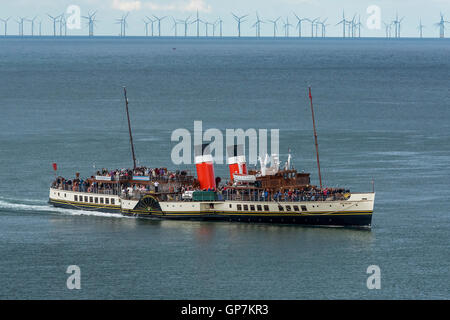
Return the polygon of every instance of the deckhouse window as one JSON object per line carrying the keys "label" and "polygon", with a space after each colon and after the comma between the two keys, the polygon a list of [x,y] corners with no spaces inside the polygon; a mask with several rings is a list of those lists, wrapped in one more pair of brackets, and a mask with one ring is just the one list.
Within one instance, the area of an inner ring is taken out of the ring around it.
{"label": "deckhouse window", "polygon": [[250,205],[250,209],[251,211],[255,211],[255,206],[254,205]]}
{"label": "deckhouse window", "polygon": [[109,204],[109,198],[105,198],[105,203],[108,204]]}
{"label": "deckhouse window", "polygon": [[262,206],[261,205],[257,205],[257,209],[258,211],[262,211]]}
{"label": "deckhouse window", "polygon": [[84,202],[88,202],[88,197],[86,195],[84,198]]}
{"label": "deckhouse window", "polygon": [[74,201],[78,201],[78,196],[76,195],[74,195]]}
{"label": "deckhouse window", "polygon": [[286,206],[286,211],[291,211],[291,206],[289,205]]}
{"label": "deckhouse window", "polygon": [[294,211],[298,211],[296,212],[300,211],[298,206],[296,205],[293,206]]}
{"label": "deckhouse window", "polygon": [[115,199],[111,199],[111,204],[114,205],[115,203]]}
{"label": "deckhouse window", "polygon": [[280,205],[278,207],[279,211],[284,211],[284,207]]}
{"label": "deckhouse window", "polygon": [[100,203],[103,204],[104,202],[104,198],[100,198]]}
{"label": "deckhouse window", "polygon": [[302,211],[307,211],[307,207],[304,205],[301,206]]}
{"label": "deckhouse window", "polygon": [[242,205],[240,204],[237,205],[237,210],[241,211],[242,209]]}
{"label": "deckhouse window", "polygon": [[248,211],[248,205],[244,205],[243,208],[244,206],[244,211]]}
{"label": "deckhouse window", "polygon": [[95,203],[98,203],[98,197],[95,197]]}
{"label": "deckhouse window", "polygon": [[90,197],[89,199],[89,203],[90,201],[92,204],[93,200],[93,197]]}
{"label": "deckhouse window", "polygon": [[264,205],[264,211],[269,211],[269,206],[268,205]]}

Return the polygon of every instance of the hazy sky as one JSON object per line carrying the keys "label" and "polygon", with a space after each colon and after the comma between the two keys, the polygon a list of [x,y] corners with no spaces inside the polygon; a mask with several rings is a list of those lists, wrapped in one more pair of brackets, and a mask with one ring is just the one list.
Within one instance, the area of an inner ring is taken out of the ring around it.
{"label": "hazy sky", "polygon": [[[405,17],[402,27],[402,36],[418,36],[419,17],[425,26],[424,37],[438,37],[439,29],[433,25],[439,21],[441,11],[450,22],[450,0],[321,0],[13,0],[0,0],[0,18],[12,17],[8,25],[8,34],[18,34],[18,24],[15,20],[20,16],[31,18],[37,15],[42,21],[42,33],[48,35],[52,33],[53,25],[47,14],[56,15],[65,12],[70,5],[76,5],[80,7],[82,16],[98,9],[97,17],[98,22],[94,33],[98,35],[118,35],[121,27],[113,22],[124,13],[130,11],[128,22],[128,35],[144,35],[144,24],[141,20],[147,15],[168,16],[162,23],[162,35],[174,35],[172,16],[178,19],[186,19],[190,14],[194,17],[198,8],[202,19],[213,23],[220,16],[224,22],[224,35],[237,35],[236,23],[230,13],[234,12],[238,15],[250,14],[242,26],[242,36],[255,36],[255,29],[250,27],[255,23],[257,10],[262,19],[274,19],[280,16],[285,20],[287,15],[294,26],[290,31],[291,37],[296,35],[295,26],[297,22],[293,12],[302,17],[328,19],[327,36],[342,36],[342,28],[335,25],[341,18],[344,9],[348,20],[356,14],[361,16],[361,21],[364,25],[361,36],[384,36],[385,30],[383,24],[379,30],[370,30],[365,26],[369,15],[366,11],[369,6],[376,5],[381,9],[381,20],[385,22],[393,21],[397,10],[400,17]],[[85,20],[82,20],[82,30],[68,30],[68,34],[79,35],[84,35],[89,32]],[[272,27],[268,22],[261,26],[261,35],[273,35]],[[25,35],[31,34],[31,23],[26,22],[24,26]],[[311,30],[310,24],[304,23],[304,33],[310,36]],[[195,25],[190,25],[189,30],[189,35],[195,35]],[[278,27],[278,35],[283,35],[283,29],[281,23]],[[178,35],[183,34],[183,27],[178,25]],[[4,24],[0,22],[0,34],[4,33]],[[450,24],[448,24],[447,33],[450,38]],[[204,25],[200,30],[204,34]]]}

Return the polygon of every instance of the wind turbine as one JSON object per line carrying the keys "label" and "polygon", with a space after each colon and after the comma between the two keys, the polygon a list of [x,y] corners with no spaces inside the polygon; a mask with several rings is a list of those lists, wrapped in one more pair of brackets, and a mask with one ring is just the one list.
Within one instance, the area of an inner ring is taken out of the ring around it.
{"label": "wind turbine", "polygon": [[398,22],[398,38],[402,37],[401,36],[401,24],[404,18],[403,16]]}
{"label": "wind turbine", "polygon": [[39,36],[42,36],[42,21],[40,18],[38,22],[39,26]]}
{"label": "wind turbine", "polygon": [[420,38],[423,38],[423,28],[426,27],[422,24],[421,17],[419,20],[419,27],[418,25],[419,34]]}
{"label": "wind turbine", "polygon": [[355,20],[356,18],[356,14],[355,14],[352,19],[353,20],[349,21],[349,27],[351,27],[351,35],[353,39],[355,36],[355,30],[356,24]]}
{"label": "wind turbine", "polygon": [[273,36],[275,39],[276,35],[277,27],[277,23],[281,17],[276,18],[278,19],[273,20],[269,20],[267,21],[273,24]]}
{"label": "wind turbine", "polygon": [[256,15],[257,19],[255,23],[252,27],[255,27],[256,29],[256,37],[260,37],[260,36],[261,23],[264,23],[264,21],[260,19],[260,18],[257,12],[256,11]]}
{"label": "wind turbine", "polygon": [[128,25],[126,20],[129,14],[129,13],[126,14],[121,17],[123,18],[116,19],[116,24],[120,24],[121,29],[120,32],[120,37],[125,37],[126,35],[126,28]]}
{"label": "wind turbine", "polygon": [[249,15],[240,16],[240,17],[238,16],[233,13],[231,13],[236,21],[237,21],[238,33],[238,37],[241,37],[241,23],[245,22],[245,20],[242,20],[248,16]]}
{"label": "wind turbine", "polygon": [[358,19],[358,24],[357,22],[356,26],[358,29],[358,36],[360,39],[361,35],[361,26],[362,28],[361,18],[359,14]]}
{"label": "wind turbine", "polygon": [[150,24],[151,22],[151,37],[154,37],[154,22],[155,22],[157,21],[150,18],[151,17],[146,16],[146,18],[149,22]]}
{"label": "wind turbine", "polygon": [[178,24],[177,20],[173,17],[172,18],[173,22],[173,26],[172,28],[174,31],[174,36],[177,37],[177,28]]}
{"label": "wind turbine", "polygon": [[34,36],[34,24],[37,17],[36,15],[33,19],[24,19],[27,21],[31,22],[31,36]]}
{"label": "wind turbine", "polygon": [[[320,22],[319,20],[316,25],[320,25],[321,27],[321,37],[325,37],[326,31],[326,26],[327,26],[329,25],[325,24],[328,19],[327,17],[326,19]],[[317,33],[316,36],[317,38]]]}
{"label": "wind turbine", "polygon": [[24,21],[27,20],[25,17],[21,17],[17,18],[20,19],[15,21],[18,23],[19,29],[19,36],[24,36]]}
{"label": "wind turbine", "polygon": [[213,29],[213,37],[215,37],[216,33],[216,29],[218,22],[218,20],[215,21],[215,22],[211,24]]}
{"label": "wind turbine", "polygon": [[120,24],[120,32],[119,36],[122,37],[123,37],[123,20],[124,22],[123,18],[119,18],[118,20],[117,18],[115,24]]}
{"label": "wind turbine", "polygon": [[214,24],[206,21],[204,22],[205,26],[205,34],[207,38],[209,35],[208,30],[209,32],[209,28],[207,28],[211,25],[213,28],[213,36],[214,34]]}
{"label": "wind turbine", "polygon": [[386,24],[388,23],[384,22],[383,23],[385,27],[385,30],[386,38],[390,38],[391,37],[391,33],[392,23]]}
{"label": "wind turbine", "polygon": [[197,9],[196,16],[196,20],[195,20],[190,23],[196,23],[197,37],[201,36],[200,35],[199,27],[200,23],[204,23],[199,17],[199,13]]}
{"label": "wind turbine", "polygon": [[166,16],[162,17],[158,17],[154,15],[153,16],[158,22],[158,36],[161,37],[161,21],[166,18]]}
{"label": "wind turbine", "polygon": [[308,19],[307,21],[311,22],[311,36],[313,39],[314,35],[314,30],[315,22],[320,18],[316,18],[313,20]]}
{"label": "wind turbine", "polygon": [[346,26],[347,20],[345,18],[345,13],[343,10],[342,20],[337,23],[336,25],[342,24],[343,28],[343,38],[347,37],[346,36]]}
{"label": "wind turbine", "polygon": [[56,24],[59,18],[59,16],[54,17],[49,14],[47,14],[52,21],[53,19],[53,32],[55,37],[56,35]]}
{"label": "wind turbine", "polygon": [[398,17],[398,13],[396,13],[396,17],[394,21],[392,21],[395,27],[395,38],[400,38],[401,34],[401,22],[403,21],[404,17],[402,17],[399,21]]}
{"label": "wind turbine", "polygon": [[64,36],[67,36],[67,22],[65,18],[65,16],[66,15],[62,14],[61,13],[59,22],[60,24],[60,36],[62,36],[63,35],[63,31],[64,29]]}
{"label": "wind turbine", "polygon": [[179,20],[180,23],[184,25],[184,36],[187,37],[188,27],[189,23],[190,24],[189,20],[191,16],[190,15],[187,19],[183,20]]}
{"label": "wind turbine", "polygon": [[297,30],[298,28],[299,34],[299,38],[303,37],[302,36],[302,22],[304,21],[308,21],[308,19],[306,18],[301,18],[296,15],[296,13],[294,13],[295,17],[297,18],[298,22],[296,26]]}
{"label": "wind turbine", "polygon": [[91,38],[94,34],[94,32],[95,16],[97,12],[96,10],[95,12],[91,14],[89,12],[87,16],[83,16],[81,17],[88,20],[88,23],[89,35]]}
{"label": "wind turbine", "polygon": [[128,26],[128,24],[126,20],[127,20],[129,13],[128,11],[122,18],[122,23],[123,33],[123,37],[126,37],[126,29]]}
{"label": "wind turbine", "polygon": [[440,13],[440,22],[435,24],[436,27],[437,25],[440,29],[440,38],[444,38],[445,36],[445,25],[446,23],[450,23],[449,21],[445,21],[442,13]]}
{"label": "wind turbine", "polygon": [[218,23],[220,32],[220,37],[222,37],[223,33],[222,35],[223,24],[223,20],[219,17],[219,19],[215,22]]}
{"label": "wind turbine", "polygon": [[1,20],[4,24],[4,35],[6,38],[7,34],[7,27],[8,21],[9,21],[11,17],[9,17],[5,19],[0,19],[0,22]]}
{"label": "wind turbine", "polygon": [[283,27],[285,31],[285,37],[289,37],[289,28],[293,25],[289,23],[288,17],[286,17],[286,22],[284,22]]}
{"label": "wind turbine", "polygon": [[148,37],[148,26],[151,22],[144,19],[143,18],[143,22],[145,25],[145,36]]}

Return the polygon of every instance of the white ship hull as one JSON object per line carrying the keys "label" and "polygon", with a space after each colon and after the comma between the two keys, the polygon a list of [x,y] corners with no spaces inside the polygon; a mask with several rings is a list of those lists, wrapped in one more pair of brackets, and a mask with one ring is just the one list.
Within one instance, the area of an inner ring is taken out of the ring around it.
{"label": "white ship hull", "polygon": [[61,190],[50,188],[49,202],[56,206],[75,209],[102,211],[148,218],[167,219],[211,220],[226,221],[297,224],[336,226],[347,226],[370,227],[374,205],[375,193],[352,193],[349,199],[345,200],[315,201],[293,201],[289,202],[261,201],[158,201],[154,195],[148,195],[140,200],[128,199],[115,195]]}

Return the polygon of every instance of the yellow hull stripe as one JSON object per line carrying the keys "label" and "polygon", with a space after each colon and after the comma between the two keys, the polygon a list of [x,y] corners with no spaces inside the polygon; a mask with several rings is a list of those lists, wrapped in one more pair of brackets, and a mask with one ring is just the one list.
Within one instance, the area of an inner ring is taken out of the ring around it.
{"label": "yellow hull stripe", "polygon": [[78,207],[98,208],[98,209],[102,208],[107,209],[114,209],[119,210],[122,208],[121,207],[117,205],[113,205],[95,204],[89,204],[78,202],[71,201],[65,200],[60,200],[50,199],[51,202],[54,202],[62,204],[69,204]]}

